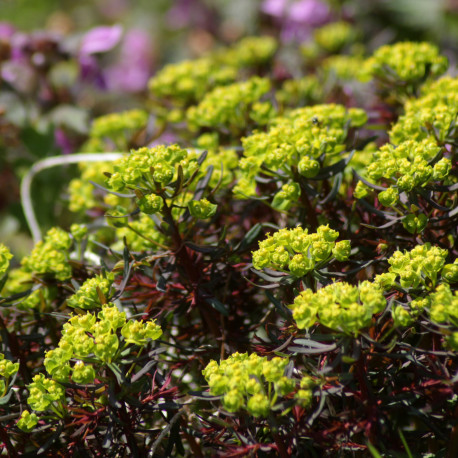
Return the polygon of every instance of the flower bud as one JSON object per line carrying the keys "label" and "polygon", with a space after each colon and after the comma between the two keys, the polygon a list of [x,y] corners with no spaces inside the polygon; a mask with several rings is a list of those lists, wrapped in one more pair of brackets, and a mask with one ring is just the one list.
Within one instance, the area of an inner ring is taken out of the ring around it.
{"label": "flower bud", "polygon": [[193,200],[188,203],[188,207],[190,214],[194,217],[198,219],[206,219],[211,217],[215,215],[217,209],[217,205],[211,203],[206,199],[202,199],[198,201]]}
{"label": "flower bud", "polygon": [[425,214],[422,213],[417,216],[410,214],[403,218],[402,222],[403,226],[409,233],[413,234],[417,234],[422,232],[425,228],[428,222],[428,219]]}
{"label": "flower bud", "polygon": [[335,246],[332,251],[333,254],[337,261],[345,261],[349,258],[351,250],[350,240],[343,240],[338,242],[337,242]]}
{"label": "flower bud", "polygon": [[309,158],[308,156],[304,156],[299,162],[298,165],[298,169],[299,173],[307,178],[312,178],[316,176],[319,172],[320,170],[320,165],[318,161]]}
{"label": "flower bud", "polygon": [[433,179],[436,180],[442,180],[448,176],[452,168],[452,164],[449,158],[442,158],[434,165],[433,170]]}
{"label": "flower bud", "polygon": [[70,232],[74,238],[77,242],[81,242],[86,236],[88,232],[88,230],[86,226],[77,224],[72,224],[70,228]]}
{"label": "flower bud", "polygon": [[398,201],[399,199],[399,195],[397,190],[393,188],[389,188],[379,193],[378,196],[380,203],[386,207],[391,207],[395,205]]}
{"label": "flower bud", "polygon": [[363,182],[359,181],[356,186],[354,190],[353,194],[355,198],[360,199],[365,197],[368,195],[369,191],[370,188],[366,185]]}
{"label": "flower bud", "polygon": [[152,214],[157,213],[161,211],[164,203],[162,198],[158,195],[152,194],[148,194],[137,201],[138,206],[142,212],[148,214]]}
{"label": "flower bud", "polygon": [[442,270],[441,274],[444,280],[445,280],[449,283],[454,283],[458,282],[458,260],[454,260],[456,261],[452,264],[446,264]]}
{"label": "flower bud", "polygon": [[395,326],[404,327],[406,327],[412,324],[413,320],[408,311],[403,307],[399,305],[395,307],[394,307],[392,311],[392,315],[394,322]]}
{"label": "flower bud", "polygon": [[36,414],[35,413],[31,413],[27,410],[24,410],[22,413],[20,418],[17,423],[17,427],[23,431],[28,432],[29,432],[34,429],[38,422],[38,418]]}
{"label": "flower bud", "polygon": [[7,248],[2,244],[0,244],[0,276],[4,274],[7,270],[9,266],[9,261],[13,256]]}

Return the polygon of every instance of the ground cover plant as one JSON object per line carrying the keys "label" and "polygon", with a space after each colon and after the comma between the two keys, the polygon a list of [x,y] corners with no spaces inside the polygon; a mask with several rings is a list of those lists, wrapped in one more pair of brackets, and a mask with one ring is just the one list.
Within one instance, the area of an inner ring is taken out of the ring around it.
{"label": "ground cover plant", "polygon": [[[458,199],[457,144],[458,82],[448,58],[431,42],[400,41],[365,51],[357,25],[337,20],[315,29],[311,38],[298,47],[272,35],[248,37],[198,58],[167,65],[151,77],[142,105],[95,117],[78,153],[43,159],[23,177],[23,203],[35,244],[30,253],[20,259],[0,243],[0,443],[5,456],[254,456],[454,457],[458,455],[458,266],[457,255]],[[31,181],[45,168],[62,168],[71,163],[78,165],[64,191],[68,223],[45,229],[35,220],[40,209],[30,194]]]}

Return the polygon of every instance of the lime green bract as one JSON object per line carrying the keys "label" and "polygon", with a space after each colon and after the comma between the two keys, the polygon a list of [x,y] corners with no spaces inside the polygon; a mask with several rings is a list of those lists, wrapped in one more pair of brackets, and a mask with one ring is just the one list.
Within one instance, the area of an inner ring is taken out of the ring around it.
{"label": "lime green bract", "polygon": [[338,21],[323,26],[317,29],[314,33],[314,37],[316,42],[321,48],[330,53],[337,53],[345,46],[352,43],[358,35],[356,29],[346,22]]}
{"label": "lime green bract", "polygon": [[216,52],[214,56],[215,60],[224,64],[237,67],[239,69],[249,67],[254,67],[267,64],[273,57],[278,47],[278,44],[274,37],[263,36],[261,37],[254,36],[244,38],[237,43],[228,48]]}
{"label": "lime green bract", "polygon": [[263,104],[259,103],[262,97],[269,92],[271,88],[270,81],[264,78],[254,77],[247,81],[235,83],[230,85],[216,88],[212,92],[207,93],[199,105],[189,108],[187,115],[188,122],[192,128],[204,127],[238,129],[244,129],[250,121],[255,121],[260,124],[265,124],[276,114],[271,104],[267,102]]}
{"label": "lime green bract", "polygon": [[171,145],[169,146],[159,146],[152,148],[144,147],[133,151],[114,163],[114,172],[110,177],[107,182],[110,188],[116,191],[123,191],[126,187],[132,189],[145,188],[154,193],[158,193],[166,186],[178,176],[178,168],[180,167],[183,172],[184,180],[188,178],[198,169],[197,158],[197,154],[181,148],[177,145]]}
{"label": "lime green bract", "polygon": [[316,233],[309,234],[307,229],[301,227],[297,227],[293,229],[282,229],[267,238],[259,243],[259,249],[252,253],[253,257],[253,266],[257,269],[269,268],[277,271],[290,273],[296,277],[301,277],[330,260],[333,255],[339,260],[344,261],[350,256],[350,245],[349,241],[343,241],[335,243],[340,233],[326,226],[320,226]]}
{"label": "lime green bract", "polygon": [[340,153],[345,150],[348,131],[350,127],[360,127],[366,122],[367,118],[364,110],[353,108],[347,109],[340,105],[328,104],[296,109],[286,116],[273,121],[273,125],[267,133],[259,132],[243,139],[244,156],[240,162],[241,177],[234,191],[237,197],[242,198],[256,194],[256,186],[255,177],[261,172],[268,175],[279,172],[284,175],[280,178],[288,183],[297,180],[296,171],[306,178],[313,178],[318,174],[322,167],[332,165]]}
{"label": "lime green bract", "polygon": [[113,113],[96,118],[93,122],[90,134],[93,137],[108,137],[122,133],[129,130],[137,130],[145,127],[148,119],[148,113],[143,110],[136,109],[117,113]]}
{"label": "lime green bract", "polygon": [[105,297],[107,303],[111,286],[114,280],[114,274],[109,273],[105,276],[99,275],[89,279],[84,282],[76,293],[67,300],[67,305],[73,308],[77,308],[89,310],[98,307],[102,306],[101,300]]}
{"label": "lime green bract", "polygon": [[[244,409],[254,416],[259,417],[267,416],[279,397],[286,395],[295,390],[297,381],[284,375],[285,369],[289,362],[288,358],[275,357],[269,361],[266,357],[261,357],[255,354],[241,353],[235,353],[218,364],[213,359],[202,372],[209,385],[210,393],[217,396],[222,395],[224,408],[230,412],[236,412]],[[304,397],[303,392],[298,398],[300,403],[304,404]],[[311,401],[312,393],[307,397]]]}
{"label": "lime green bract", "polygon": [[405,112],[394,125],[389,133],[391,142],[398,144],[409,139],[420,141],[426,138],[430,138],[439,144],[450,143],[457,139],[458,133],[456,126],[458,111],[458,78],[446,76],[427,85],[422,88],[422,94],[419,98],[408,100],[404,106]]}
{"label": "lime green bract", "polygon": [[0,276],[2,276],[7,270],[9,266],[9,261],[13,256],[7,248],[2,244],[0,244]]}
{"label": "lime green bract", "polygon": [[[407,288],[431,290],[435,288],[440,274],[445,269],[448,252],[449,251],[427,243],[422,245],[418,245],[410,251],[403,252],[397,251],[387,260],[390,265],[389,272],[375,277],[374,281],[382,287],[388,289],[392,287],[398,279],[402,288]],[[447,264],[447,266],[453,266],[453,264]],[[446,272],[451,268],[447,268]]]}
{"label": "lime green bract", "polygon": [[295,299],[291,307],[293,311],[293,316],[299,328],[309,328],[317,322],[335,331],[350,335],[356,335],[371,324],[373,315],[383,311],[386,305],[386,301],[383,295],[383,290],[373,283],[366,281],[358,286],[354,286],[344,282],[334,283],[320,289],[315,293],[308,289],[300,293]]}
{"label": "lime green bract", "polygon": [[151,79],[149,83],[149,89],[153,97],[169,99],[180,105],[185,105],[194,103],[201,99],[205,93],[217,86],[227,84],[235,80],[237,73],[237,69],[233,66],[228,65],[222,66],[214,59],[210,58],[202,58],[195,60],[185,61],[175,64],[170,64],[166,66]]}
{"label": "lime green bract", "polygon": [[31,273],[44,275],[46,274],[54,276],[58,280],[63,281],[69,279],[72,275],[72,270],[69,262],[69,250],[72,244],[72,241],[69,234],[60,228],[52,228],[47,233],[43,241],[39,241],[35,246],[30,256],[23,258],[22,263],[24,270]]}
{"label": "lime green bract", "polygon": [[27,410],[24,410],[22,413],[20,418],[17,423],[17,427],[22,430],[26,432],[28,432],[34,429],[38,422],[38,418],[36,414],[35,413],[31,413]]}
{"label": "lime green bract", "polygon": [[395,44],[382,46],[375,51],[372,57],[367,60],[366,64],[368,72],[379,79],[385,81],[412,83],[419,84],[429,77],[437,77],[446,71],[448,66],[448,62],[446,57],[439,54],[438,48],[431,43],[423,42],[400,42]]}

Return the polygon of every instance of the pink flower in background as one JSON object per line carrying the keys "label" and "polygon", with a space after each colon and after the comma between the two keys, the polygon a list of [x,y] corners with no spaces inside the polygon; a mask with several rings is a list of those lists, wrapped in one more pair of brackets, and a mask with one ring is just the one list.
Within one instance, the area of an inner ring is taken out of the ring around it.
{"label": "pink flower in background", "polygon": [[145,31],[140,29],[132,29],[127,32],[122,43],[121,50],[117,63],[108,68],[105,73],[108,89],[113,90],[120,90],[128,92],[137,92],[145,89],[149,78],[151,76],[153,64],[153,56],[151,38],[149,34]]}
{"label": "pink flower in background", "polygon": [[101,53],[109,51],[115,47],[120,42],[123,32],[122,26],[118,25],[112,26],[104,26],[96,27],[88,31],[83,38],[80,47],[80,55],[86,56],[98,53]]}
{"label": "pink flower in background", "polygon": [[0,22],[0,40],[6,40],[10,38],[15,32],[15,27],[10,24],[6,22]]}
{"label": "pink flower in background", "polygon": [[165,144],[170,144],[175,143],[180,140],[179,139],[175,133],[165,131],[161,136],[157,138],[153,141],[148,144],[148,147],[152,148],[153,147]]}
{"label": "pink flower in background", "polygon": [[[145,89],[152,70],[153,60],[151,37],[147,32],[141,29],[132,29],[123,34],[123,28],[117,24],[113,26],[102,26],[91,29],[82,39],[79,51],[79,60],[81,68],[81,76],[84,81],[93,82],[101,89],[131,92],[137,92]],[[114,64],[104,70],[100,67],[96,54],[105,53],[111,51],[121,43],[120,53]]]}
{"label": "pink flower in background", "polygon": [[276,22],[280,23],[281,27],[281,38],[285,41],[303,41],[309,37],[312,29],[327,22],[330,18],[330,11],[328,5],[322,1],[318,0],[265,0],[261,7],[261,11],[266,14],[273,17]]}
{"label": "pink flower in background", "polygon": [[288,6],[289,0],[265,0],[261,7],[261,11],[269,15],[274,16],[278,18],[283,18],[286,12]]}
{"label": "pink flower in background", "polygon": [[72,143],[69,137],[66,133],[64,129],[57,127],[54,131],[54,138],[55,144],[62,152],[62,154],[71,154],[74,150],[75,147]]}
{"label": "pink flower in background", "polygon": [[81,80],[93,83],[101,89],[106,89],[107,85],[105,77],[99,66],[97,59],[93,54],[103,53],[112,50],[120,41],[122,36],[123,30],[122,26],[118,25],[112,26],[102,26],[96,27],[88,31],[83,37],[80,45],[79,54],[79,60],[81,72]]}

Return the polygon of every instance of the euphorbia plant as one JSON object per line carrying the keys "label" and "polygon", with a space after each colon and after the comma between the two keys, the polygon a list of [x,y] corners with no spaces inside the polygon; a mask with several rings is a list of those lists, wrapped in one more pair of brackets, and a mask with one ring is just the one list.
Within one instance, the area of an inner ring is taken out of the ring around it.
{"label": "euphorbia plant", "polygon": [[[456,178],[456,143],[454,97],[446,93],[457,84],[452,76],[433,81],[446,70],[446,59],[428,44],[402,43],[380,49],[356,72],[349,67],[363,61],[363,53],[332,55],[350,51],[359,34],[347,23],[336,23],[315,33],[316,44],[302,51],[321,66],[319,73],[278,78],[283,56],[273,38],[253,38],[200,59],[166,67],[149,82],[150,98],[141,108],[96,118],[83,149],[102,153],[80,167],[80,175],[69,184],[68,203],[75,220],[68,231],[54,226],[19,264],[2,244],[0,248],[2,355],[0,369],[1,438],[8,453],[35,453],[110,456],[335,456],[453,454],[458,440],[454,426],[456,404],[457,345]],[[376,82],[364,90],[373,94],[364,106],[334,102],[344,79],[369,76]],[[380,110],[399,118],[376,138],[371,131]],[[333,71],[339,77],[335,87],[320,88],[320,74],[331,84]],[[115,160],[102,161],[112,149],[119,150]],[[172,143],[159,138],[165,134],[176,136]]]}

